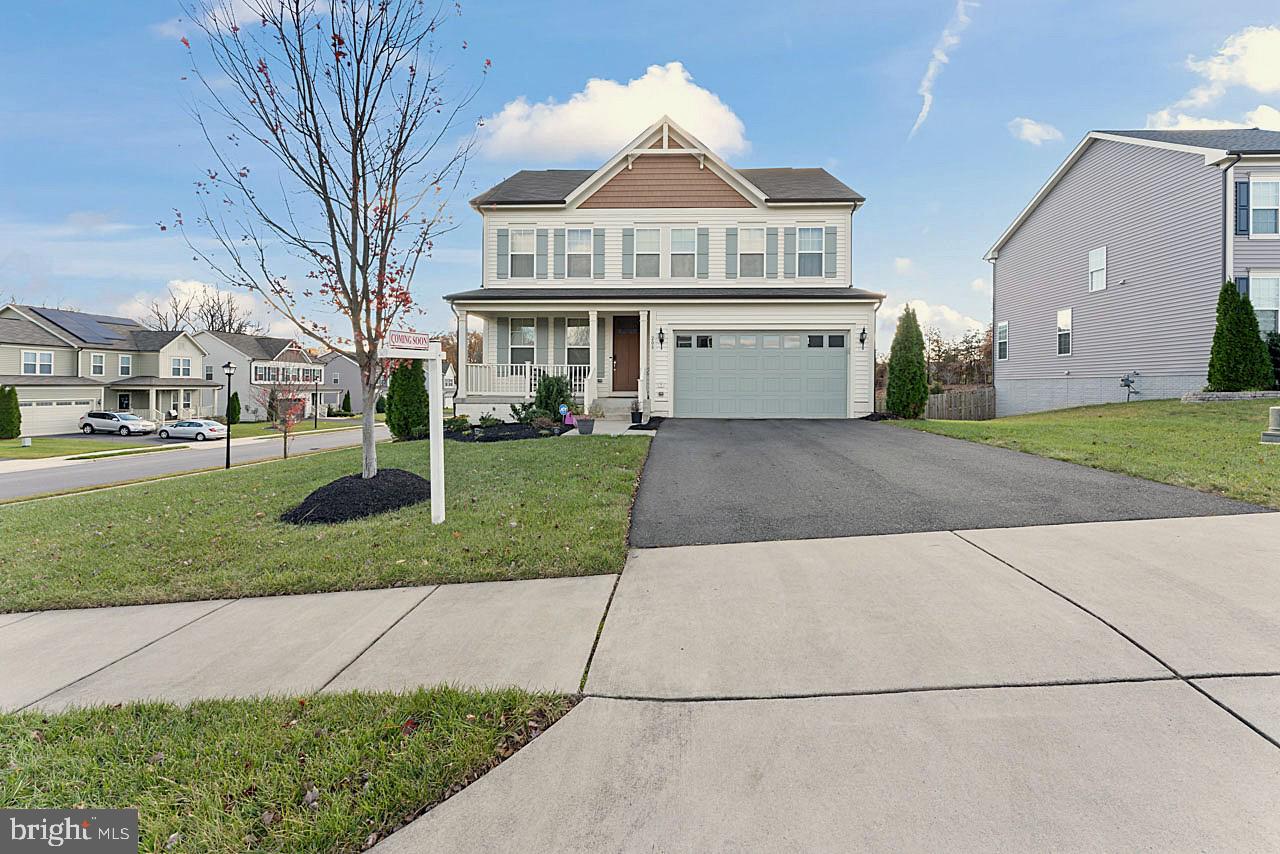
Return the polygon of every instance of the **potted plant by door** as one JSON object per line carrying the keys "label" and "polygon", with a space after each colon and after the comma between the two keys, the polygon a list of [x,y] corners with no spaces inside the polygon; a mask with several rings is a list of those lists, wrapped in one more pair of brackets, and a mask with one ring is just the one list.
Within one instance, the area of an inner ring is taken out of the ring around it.
{"label": "potted plant by door", "polygon": [[631,421],[632,425],[638,425],[642,423],[642,411],[638,399],[631,402]]}
{"label": "potted plant by door", "polygon": [[595,420],[603,416],[603,408],[599,402],[595,401],[591,405],[586,415],[575,415],[575,421],[580,435],[589,435],[593,433],[594,425]]}

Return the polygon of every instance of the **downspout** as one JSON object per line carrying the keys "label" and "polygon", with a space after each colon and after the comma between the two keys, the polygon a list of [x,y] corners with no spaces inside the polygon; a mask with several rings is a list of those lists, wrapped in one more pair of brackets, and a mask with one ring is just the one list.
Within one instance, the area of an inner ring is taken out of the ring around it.
{"label": "downspout", "polygon": [[1232,243],[1235,231],[1232,220],[1235,210],[1232,179],[1234,166],[1240,162],[1243,156],[1241,153],[1235,153],[1233,161],[1223,168],[1223,210],[1224,214],[1223,249],[1223,282],[1234,281]]}

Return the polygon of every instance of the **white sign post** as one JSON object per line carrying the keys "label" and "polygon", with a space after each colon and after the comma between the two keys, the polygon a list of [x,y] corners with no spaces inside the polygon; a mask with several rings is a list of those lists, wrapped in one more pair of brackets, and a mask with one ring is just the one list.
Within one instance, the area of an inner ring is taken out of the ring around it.
{"label": "white sign post", "polygon": [[390,331],[380,356],[389,359],[425,360],[427,364],[429,408],[430,498],[433,524],[442,524],[445,520],[444,466],[443,443],[443,352],[439,343],[431,340],[428,335],[414,332]]}

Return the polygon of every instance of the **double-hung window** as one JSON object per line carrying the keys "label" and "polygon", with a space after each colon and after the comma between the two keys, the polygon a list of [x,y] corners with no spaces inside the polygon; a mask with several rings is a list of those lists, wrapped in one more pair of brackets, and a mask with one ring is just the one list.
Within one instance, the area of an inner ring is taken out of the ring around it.
{"label": "double-hung window", "polygon": [[1001,322],[997,324],[995,341],[996,353],[996,359],[999,361],[1007,360],[1009,352],[1009,326],[1008,322]]}
{"label": "double-hung window", "polygon": [[567,243],[567,275],[571,278],[590,278],[592,274],[592,263],[593,241],[591,228],[571,228],[566,231]]}
{"label": "double-hung window", "polygon": [[92,353],[90,357],[90,372],[91,376],[105,376],[105,354],[99,353]]}
{"label": "double-hung window", "polygon": [[824,249],[824,229],[820,227],[798,227],[797,232],[797,269],[799,277],[822,277],[824,273],[823,269]]}
{"label": "double-hung window", "polygon": [[21,373],[25,375],[53,375],[53,351],[23,351]]}
{"label": "double-hung window", "polygon": [[1057,355],[1071,355],[1072,349],[1072,308],[1057,311]]}
{"label": "double-hung window", "polygon": [[1265,335],[1269,332],[1280,332],[1280,270],[1265,272],[1251,271],[1249,282],[1249,297],[1257,316],[1261,333]]}
{"label": "double-hung window", "polygon": [[695,278],[696,241],[696,228],[673,228],[670,232],[670,277],[675,278]]}
{"label": "double-hung window", "polygon": [[1107,251],[1105,246],[1090,251],[1088,255],[1088,264],[1089,272],[1088,287],[1091,292],[1104,290],[1107,286]]}
{"label": "double-hung window", "polygon": [[585,318],[567,318],[566,323],[566,363],[570,365],[588,365],[590,361],[590,339],[589,320]]}
{"label": "double-hung window", "polygon": [[764,227],[747,227],[739,229],[738,264],[738,276],[746,278],[764,276],[765,239],[766,231]]}
{"label": "double-hung window", "polygon": [[512,228],[509,233],[510,237],[509,254],[509,278],[534,278],[535,246],[535,228]]}
{"label": "double-hung window", "polygon": [[636,278],[651,278],[660,276],[661,239],[661,230],[657,228],[636,228],[635,233],[634,256],[634,269]]}
{"label": "double-hung window", "polygon": [[204,368],[204,379],[207,381],[213,381],[214,369],[212,365],[206,365]]}
{"label": "double-hung window", "polygon": [[176,377],[191,377],[191,359],[186,357],[173,357],[171,360],[171,376]]}
{"label": "double-hung window", "polygon": [[535,345],[535,320],[531,318],[510,318],[510,329],[509,356],[511,364],[534,363]]}
{"label": "double-hung window", "polygon": [[118,372],[120,377],[127,377],[132,375],[132,356],[123,354],[118,357]]}
{"label": "double-hung window", "polygon": [[1271,237],[1280,237],[1280,175],[1263,177],[1256,177],[1251,180],[1249,196],[1250,208],[1250,232],[1252,236]]}

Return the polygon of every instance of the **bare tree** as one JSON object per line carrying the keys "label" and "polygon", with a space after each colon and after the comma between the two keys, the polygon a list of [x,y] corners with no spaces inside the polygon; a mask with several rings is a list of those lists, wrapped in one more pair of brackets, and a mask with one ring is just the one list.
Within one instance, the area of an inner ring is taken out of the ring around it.
{"label": "bare tree", "polygon": [[[218,250],[210,252],[188,237],[188,245],[228,282],[254,291],[309,339],[328,349],[349,354],[359,366],[366,400],[374,400],[385,369],[379,356],[385,336],[415,311],[411,290],[420,260],[429,257],[434,239],[456,227],[446,208],[475,146],[475,128],[463,132],[461,115],[479,88],[446,89],[448,74],[436,36],[457,5],[447,2],[433,8],[421,0],[211,0],[187,11],[206,38],[216,74],[193,73],[202,84],[205,107],[194,112],[217,161],[197,187],[200,226],[211,233]],[[249,139],[268,154],[275,173],[257,187],[237,146]],[[363,414],[363,477],[377,475],[373,406]],[[336,312],[350,321],[350,329],[332,330],[315,312]],[[298,288],[284,270],[301,262],[309,284]],[[251,9],[256,20],[244,22],[244,9]]]}
{"label": "bare tree", "polygon": [[265,330],[231,292],[208,289],[201,294],[192,307],[191,322],[194,329],[221,332],[256,335],[263,334]]}
{"label": "bare tree", "polygon": [[168,331],[189,330],[191,326],[192,309],[196,298],[196,294],[183,294],[170,287],[164,299],[155,299],[147,306],[145,315],[140,321],[148,328],[159,331]]}
{"label": "bare tree", "polygon": [[289,444],[295,426],[306,417],[306,398],[310,392],[310,386],[290,381],[258,386],[254,388],[254,400],[266,413],[268,422],[281,433],[283,444],[283,458],[288,460]]}

